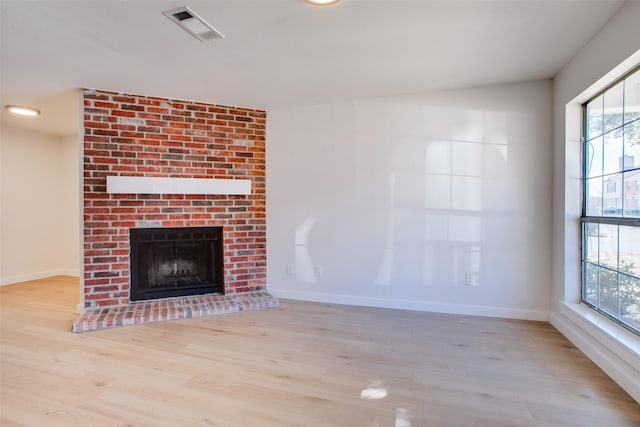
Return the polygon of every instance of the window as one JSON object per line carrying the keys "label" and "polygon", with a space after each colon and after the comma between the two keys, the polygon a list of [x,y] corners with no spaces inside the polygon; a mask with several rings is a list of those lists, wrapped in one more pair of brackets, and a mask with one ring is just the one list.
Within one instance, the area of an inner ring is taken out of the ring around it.
{"label": "window", "polygon": [[584,105],[584,196],[583,200],[582,301],[599,312],[640,335],[640,207],[637,190],[640,177],[640,67],[626,76],[598,94]]}

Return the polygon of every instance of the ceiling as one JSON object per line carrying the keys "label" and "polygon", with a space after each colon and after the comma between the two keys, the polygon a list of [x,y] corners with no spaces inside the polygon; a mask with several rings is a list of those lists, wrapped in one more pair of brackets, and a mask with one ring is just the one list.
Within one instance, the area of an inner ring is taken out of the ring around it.
{"label": "ceiling", "polygon": [[[43,115],[36,119],[15,118],[2,111],[2,126],[16,126],[59,135],[77,133],[79,126],[78,89],[84,87],[155,96],[265,109],[332,102],[363,98],[551,78],[578,52],[617,11],[623,2],[614,0],[520,1],[343,0],[335,6],[310,6],[302,0],[162,1],[23,1],[0,0],[0,94],[1,104],[28,104],[40,109]],[[165,17],[161,12],[187,5],[226,37],[213,43],[201,43]]]}

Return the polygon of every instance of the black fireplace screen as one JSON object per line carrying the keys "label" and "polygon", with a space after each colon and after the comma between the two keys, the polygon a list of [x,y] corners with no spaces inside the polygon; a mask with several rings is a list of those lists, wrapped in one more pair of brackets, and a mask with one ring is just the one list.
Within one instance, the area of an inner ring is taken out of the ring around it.
{"label": "black fireplace screen", "polygon": [[130,230],[131,254],[130,264],[131,280],[130,299],[134,301],[170,297],[224,292],[223,275],[222,227],[189,227],[185,228],[142,228]]}

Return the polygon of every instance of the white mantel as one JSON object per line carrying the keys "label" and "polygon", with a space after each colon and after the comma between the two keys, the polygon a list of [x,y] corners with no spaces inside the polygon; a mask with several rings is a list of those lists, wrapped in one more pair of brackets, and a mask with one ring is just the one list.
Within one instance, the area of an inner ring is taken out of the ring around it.
{"label": "white mantel", "polygon": [[107,193],[112,194],[192,194],[215,195],[246,195],[251,194],[251,180],[247,179],[216,179],[194,178],[175,178],[153,177],[123,176],[107,176]]}

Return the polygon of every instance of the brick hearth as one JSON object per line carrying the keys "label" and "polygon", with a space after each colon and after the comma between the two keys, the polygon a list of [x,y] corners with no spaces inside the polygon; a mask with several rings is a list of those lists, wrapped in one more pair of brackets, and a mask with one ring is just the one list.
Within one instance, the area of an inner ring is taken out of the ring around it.
{"label": "brick hearth", "polygon": [[209,316],[278,307],[278,300],[266,292],[249,292],[232,295],[204,295],[154,300],[133,303],[126,305],[114,307],[91,309],[86,310],[72,325],[72,332],[78,332],[91,331],[115,327],[137,325],[162,321],[184,319]]}

